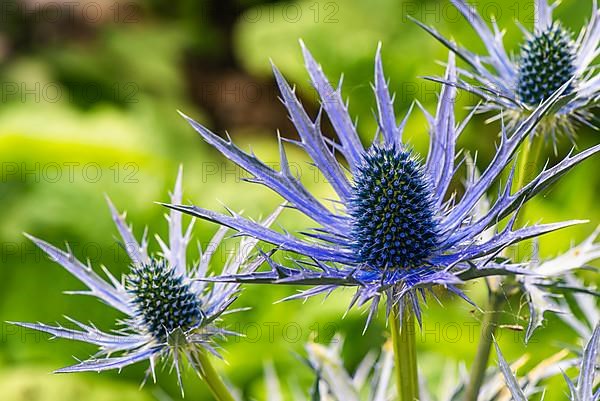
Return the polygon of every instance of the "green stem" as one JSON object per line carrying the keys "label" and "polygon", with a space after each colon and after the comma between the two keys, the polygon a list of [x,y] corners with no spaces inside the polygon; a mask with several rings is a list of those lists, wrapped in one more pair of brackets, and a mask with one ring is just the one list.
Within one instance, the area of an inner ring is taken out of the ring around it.
{"label": "green stem", "polygon": [[[540,136],[536,136],[532,138],[526,139],[523,150],[519,155],[517,177],[516,181],[514,182],[513,191],[520,189],[526,184],[526,177],[532,168],[537,173],[538,168],[540,165],[540,159],[544,145],[544,138]],[[515,226],[520,227],[525,216],[525,210],[527,203],[521,207],[517,221]]]}
{"label": "green stem", "polygon": [[469,382],[467,386],[465,397],[465,401],[477,401],[480,390],[484,380],[489,358],[494,336],[500,320],[501,310],[504,299],[502,295],[496,292],[491,292],[489,299],[489,309],[485,315],[482,324],[480,339],[475,359],[471,368]]}
{"label": "green stem", "polygon": [[199,374],[208,386],[212,394],[217,401],[235,401],[235,399],[213,366],[206,351],[201,350],[192,353],[193,363],[197,365]]}
{"label": "green stem", "polygon": [[397,390],[401,401],[412,401],[419,400],[419,385],[417,365],[416,342],[415,322],[414,313],[406,306],[402,312],[397,304],[393,309],[391,324],[392,338],[396,371]]}
{"label": "green stem", "polygon": [[522,185],[525,180],[525,178],[528,168],[529,155],[532,149],[533,142],[537,140],[537,142],[541,142],[540,138],[533,137],[525,139],[522,149],[518,156],[516,175],[516,179],[513,183],[513,190],[521,188]]}

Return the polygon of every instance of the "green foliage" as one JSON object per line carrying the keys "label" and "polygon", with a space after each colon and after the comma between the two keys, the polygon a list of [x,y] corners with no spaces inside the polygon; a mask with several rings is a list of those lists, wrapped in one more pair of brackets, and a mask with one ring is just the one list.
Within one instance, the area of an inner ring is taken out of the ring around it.
{"label": "green foliage", "polygon": [[84,399],[88,401],[119,401],[123,400],[134,401],[148,401],[157,399],[149,391],[145,390],[141,391],[134,383],[116,383],[107,378],[92,380],[80,376],[70,375],[51,376],[44,368],[52,369],[46,366],[37,366],[32,368],[25,367],[14,369],[3,369],[0,373],[0,386],[2,390],[2,399],[9,401],[76,401]]}

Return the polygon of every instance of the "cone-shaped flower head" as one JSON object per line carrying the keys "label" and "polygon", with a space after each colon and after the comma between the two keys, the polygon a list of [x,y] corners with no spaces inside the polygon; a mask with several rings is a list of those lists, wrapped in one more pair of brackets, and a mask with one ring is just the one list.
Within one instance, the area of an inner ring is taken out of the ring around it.
{"label": "cone-shaped flower head", "polygon": [[[181,386],[180,368],[182,355],[186,357],[194,369],[200,369],[197,358],[198,352],[208,352],[218,355],[215,348],[216,340],[232,333],[219,327],[215,324],[228,309],[237,296],[239,289],[237,284],[216,283],[212,286],[200,280],[206,278],[211,259],[227,230],[223,227],[217,232],[198,262],[189,267],[186,262],[186,253],[192,234],[193,222],[182,232],[182,214],[174,210],[166,217],[169,223],[169,239],[168,244],[156,236],[162,251],[155,255],[149,254],[146,233],[140,243],[135,238],[131,229],[109,200],[113,219],[122,238],[123,244],[131,260],[131,270],[119,281],[105,268],[107,282],[89,266],[78,261],[69,250],[65,252],[41,240],[30,237],[43,251],[86,285],[90,291],[77,292],[92,295],[123,313],[127,317],[117,323],[121,326],[114,332],[103,332],[91,324],[85,324],[69,318],[75,329],[38,323],[14,323],[21,326],[45,332],[57,337],[90,343],[99,347],[99,353],[90,359],[56,371],[61,373],[118,369],[142,361],[150,361],[149,373],[155,378],[154,370],[157,360],[171,360]],[[263,261],[249,259],[250,253],[257,241],[246,237],[240,245],[240,253],[232,257],[216,271],[231,274],[254,271]],[[171,202],[180,203],[182,199],[182,177],[180,171],[172,197]],[[264,222],[269,225],[275,218],[275,214]]]}
{"label": "cone-shaped flower head", "polygon": [[350,236],[357,257],[365,264],[376,266],[388,266],[392,268],[409,268],[423,264],[435,249],[438,235],[431,189],[420,162],[413,157],[410,151],[398,149],[394,146],[387,148],[376,145],[370,148],[357,168],[348,209],[349,215],[353,221]]}
{"label": "cone-shaped flower head", "polygon": [[458,45],[446,38],[433,28],[415,21],[464,60],[472,69],[461,73],[467,80],[458,79],[456,85],[481,97],[487,103],[481,110],[504,111],[512,126],[518,125],[538,106],[565,85],[564,99],[549,112],[535,131],[555,139],[557,134],[563,133],[573,139],[577,122],[593,127],[594,119],[590,109],[595,107],[600,93],[600,81],[592,64],[600,49],[600,12],[596,1],[592,1],[592,16],[577,38],[558,21],[553,20],[552,14],[557,3],[549,5],[547,0],[535,0],[535,25],[532,33],[523,28],[525,39],[515,57],[510,56],[503,43],[503,33],[494,20],[492,30],[473,6],[464,0],[450,0],[471,25],[485,45],[487,54],[479,54]]}
{"label": "cone-shaped flower head", "polygon": [[563,94],[567,95],[573,91],[574,85],[570,83],[575,74],[575,51],[570,34],[557,23],[527,40],[522,47],[518,66],[517,81],[517,97],[528,106],[534,107],[548,98],[565,84],[570,84]]}
{"label": "cone-shaped flower head", "polygon": [[136,313],[147,330],[158,342],[165,342],[169,334],[178,329],[186,332],[202,323],[203,317],[202,305],[197,293],[193,290],[191,284],[184,281],[184,277],[177,275],[175,271],[169,268],[164,260],[151,260],[150,263],[132,267],[132,271],[126,278],[125,287],[132,297],[131,301]]}
{"label": "cone-shaped flower head", "polygon": [[[508,245],[576,223],[569,222],[531,226],[517,229],[513,226],[515,214],[525,202],[571,168],[600,149],[596,147],[567,157],[552,167],[545,169],[527,185],[511,194],[512,174],[507,182],[500,182],[501,191],[488,212],[477,215],[478,204],[512,161],[520,145],[559,98],[560,92],[546,100],[521,124],[510,132],[503,129],[496,153],[480,176],[471,171],[460,193],[450,183],[459,181],[456,142],[467,121],[456,125],[454,117],[454,85],[443,86],[435,117],[424,111],[430,126],[430,149],[426,158],[420,157],[401,139],[405,121],[398,124],[384,74],[379,50],[375,62],[374,91],[377,105],[379,130],[371,144],[363,146],[338,88],[333,90],[321,69],[305,47],[304,54],[309,75],[322,100],[321,104],[336,132],[339,142],[331,141],[320,132],[321,112],[315,121],[305,112],[291,87],[275,67],[274,72],[286,107],[300,137],[300,141],[288,141],[304,149],[339,197],[329,207],[310,193],[292,173],[288,163],[283,139],[279,139],[281,166],[279,171],[235,146],[230,139],[224,140],[200,124],[186,117],[205,140],[252,175],[251,181],[265,185],[283,197],[290,205],[320,225],[297,236],[266,228],[235,214],[227,215],[193,206],[170,205],[175,209],[228,226],[242,233],[300,255],[291,267],[282,266],[266,256],[272,271],[219,277],[224,281],[310,285],[315,287],[295,296],[302,297],[328,292],[342,286],[357,287],[357,294],[352,304],[373,300],[371,312],[375,311],[381,296],[387,294],[388,310],[394,303],[407,301],[419,312],[416,290],[440,284],[461,295],[456,285],[466,280],[493,274],[515,274],[520,269],[495,258]],[[481,234],[506,217],[510,217],[508,225],[487,238]],[[451,53],[445,79],[455,83],[455,66]]]}

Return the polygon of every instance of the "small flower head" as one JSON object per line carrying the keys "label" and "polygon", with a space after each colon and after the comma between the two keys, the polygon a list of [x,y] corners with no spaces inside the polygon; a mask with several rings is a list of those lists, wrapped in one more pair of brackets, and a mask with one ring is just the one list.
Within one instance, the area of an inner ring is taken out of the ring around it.
{"label": "small flower head", "polygon": [[576,72],[575,63],[575,47],[569,32],[556,22],[545,30],[536,33],[521,46],[521,53],[518,63],[516,94],[520,101],[531,107],[537,106],[566,84],[569,86],[564,90],[564,95],[570,94],[574,89],[575,83],[570,81],[574,78]]}
{"label": "small flower head", "polygon": [[[384,74],[379,49],[376,56],[374,85],[379,131],[371,143],[364,147],[341,96],[340,89],[334,89],[308,50],[303,47],[307,68],[312,81],[322,100],[322,109],[326,112],[339,140],[335,143],[320,132],[320,115],[314,121],[302,107],[293,90],[274,66],[274,72],[286,107],[300,137],[295,143],[308,154],[338,196],[330,207],[312,195],[290,171],[283,139],[279,139],[281,170],[275,170],[252,154],[244,152],[228,140],[223,139],[190,118],[186,118],[205,140],[252,175],[251,181],[265,185],[286,199],[290,206],[315,221],[319,226],[298,236],[265,228],[236,214],[226,215],[194,206],[174,205],[169,207],[233,228],[245,235],[259,239],[300,255],[291,267],[281,265],[265,255],[272,271],[218,277],[221,281],[311,285],[315,286],[293,297],[307,297],[348,285],[357,289],[352,305],[372,301],[370,319],[383,295],[387,300],[387,312],[396,303],[406,304],[419,314],[418,294],[435,285],[441,285],[464,297],[456,285],[466,280],[489,275],[510,275],[520,272],[519,268],[495,257],[507,246],[577,222],[538,225],[514,229],[515,214],[525,202],[579,162],[600,150],[598,146],[567,158],[542,172],[527,185],[511,193],[512,173],[507,182],[500,182],[501,191],[487,212],[478,215],[478,205],[512,161],[520,145],[556,103],[561,93],[554,94],[531,113],[522,124],[510,132],[503,130],[494,158],[479,176],[472,168],[463,189],[458,193],[450,182],[459,180],[456,142],[466,123],[455,124],[454,107],[456,71],[451,53],[445,78],[451,84],[443,86],[435,117],[424,111],[430,126],[430,150],[423,162],[401,138],[405,122],[398,123]],[[483,235],[498,222],[510,216],[508,226],[490,236]]]}
{"label": "small flower head", "polygon": [[[112,332],[101,331],[94,326],[68,319],[78,328],[74,329],[37,323],[14,323],[21,326],[45,332],[57,337],[89,343],[99,347],[99,353],[87,360],[56,371],[62,373],[118,369],[142,361],[150,361],[149,373],[155,379],[155,366],[158,360],[170,360],[176,372],[181,387],[180,365],[182,357],[186,357],[194,369],[199,369],[197,358],[198,352],[208,352],[218,355],[215,349],[217,340],[232,333],[215,325],[236,298],[239,290],[238,285],[218,283],[209,286],[204,280],[214,252],[226,233],[226,228],[220,228],[198,262],[189,267],[186,262],[187,249],[192,235],[193,221],[183,233],[181,213],[173,210],[167,218],[169,225],[169,237],[168,244],[156,235],[161,252],[156,254],[149,254],[146,233],[140,243],[135,238],[131,229],[109,201],[113,219],[122,238],[124,247],[132,261],[130,271],[120,281],[104,268],[108,281],[102,278],[88,266],[78,261],[69,250],[65,252],[41,240],[30,237],[40,248],[88,287],[88,291],[77,292],[91,295],[126,315],[117,323],[120,327]],[[254,239],[244,239],[240,246],[241,252],[227,261],[220,271],[229,274],[254,271],[262,261],[248,261],[249,253],[256,243]],[[182,202],[181,171],[171,198],[171,202]],[[269,224],[276,218],[274,213],[265,223]]]}
{"label": "small flower head", "polygon": [[494,20],[492,29],[466,0],[450,0],[470,24],[485,45],[486,54],[478,54],[454,43],[432,28],[416,21],[421,26],[447,47],[463,59],[472,71],[461,71],[467,80],[458,79],[455,85],[479,96],[487,103],[480,111],[500,111],[509,118],[510,126],[515,127],[527,118],[536,107],[560,90],[565,99],[546,115],[535,131],[554,140],[558,134],[565,134],[573,140],[575,133],[575,125],[580,123],[593,127],[594,119],[590,109],[595,108],[600,92],[600,85],[593,62],[600,49],[600,10],[594,0],[591,19],[576,38],[558,21],[553,20],[552,13],[557,3],[549,5],[547,0],[535,0],[535,26],[531,33],[524,28],[525,39],[515,57],[510,56],[503,43],[503,34]]}

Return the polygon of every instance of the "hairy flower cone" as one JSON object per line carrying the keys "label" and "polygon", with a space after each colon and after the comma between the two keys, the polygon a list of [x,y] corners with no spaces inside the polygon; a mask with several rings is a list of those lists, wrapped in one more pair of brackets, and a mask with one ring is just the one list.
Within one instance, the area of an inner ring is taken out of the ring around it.
{"label": "hairy flower cone", "polygon": [[150,264],[132,267],[132,271],[127,277],[126,285],[129,292],[133,297],[133,302],[137,312],[148,331],[159,341],[165,341],[168,334],[177,329],[188,330],[194,327],[201,322],[203,315],[200,302],[188,284],[162,261],[152,260]]}
{"label": "hairy flower cone", "polygon": [[419,267],[431,253],[436,244],[437,233],[430,187],[419,162],[412,157],[409,151],[393,148],[373,146],[364,156],[363,160],[355,176],[349,212],[353,220],[352,229],[353,246],[362,262],[376,269],[393,268],[401,268],[406,269]]}
{"label": "hairy flower cone", "polygon": [[[558,24],[554,24],[544,31],[527,41],[521,48],[517,89],[517,94],[522,102],[531,106],[536,106],[549,97],[564,84],[573,77],[575,70],[574,62],[575,57],[573,44],[569,33]],[[567,88],[565,94],[571,92],[573,88]]]}

